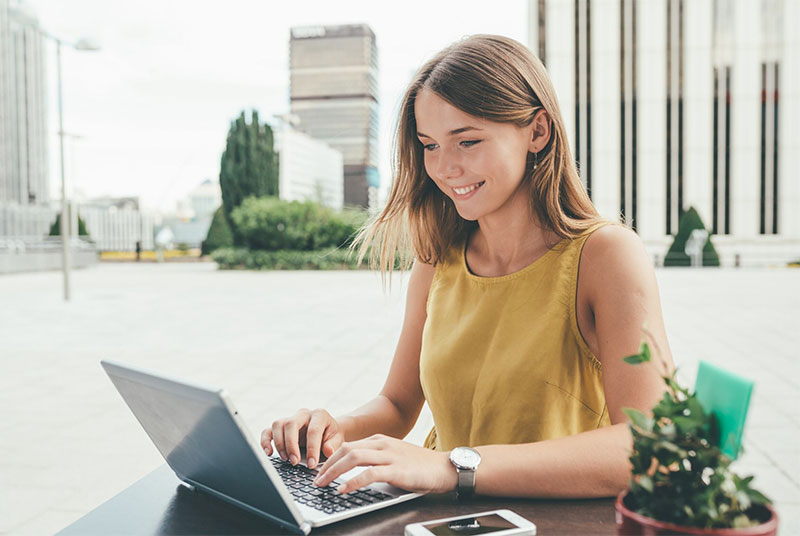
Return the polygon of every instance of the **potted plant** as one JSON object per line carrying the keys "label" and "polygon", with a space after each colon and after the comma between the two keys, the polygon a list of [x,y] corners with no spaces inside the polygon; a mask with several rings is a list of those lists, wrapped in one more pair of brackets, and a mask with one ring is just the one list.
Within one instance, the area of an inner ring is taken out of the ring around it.
{"label": "potted plant", "polygon": [[[660,374],[669,389],[652,410],[652,417],[630,407],[624,410],[630,421],[630,428],[633,436],[632,473],[630,488],[619,495],[615,503],[618,534],[644,534],[767,535],[777,535],[777,514],[766,496],[751,487],[752,476],[742,478],[730,470],[731,459],[717,447],[714,420],[703,408],[696,396],[678,384],[675,371],[670,371],[654,345],[661,368]],[[624,359],[631,364],[652,363],[650,347],[646,341],[641,344],[639,353]]]}

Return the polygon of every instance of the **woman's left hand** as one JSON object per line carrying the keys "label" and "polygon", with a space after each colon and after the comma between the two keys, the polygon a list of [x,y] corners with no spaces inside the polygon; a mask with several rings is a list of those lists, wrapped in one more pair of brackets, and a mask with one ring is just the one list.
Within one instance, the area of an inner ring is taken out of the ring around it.
{"label": "woman's left hand", "polygon": [[314,482],[317,486],[324,487],[344,473],[356,467],[365,466],[369,467],[338,488],[339,493],[348,493],[376,482],[385,482],[400,488],[415,492],[428,492],[439,493],[455,490],[457,483],[457,472],[449,460],[449,454],[428,449],[394,438],[379,434],[362,440],[344,443],[327,460]]}

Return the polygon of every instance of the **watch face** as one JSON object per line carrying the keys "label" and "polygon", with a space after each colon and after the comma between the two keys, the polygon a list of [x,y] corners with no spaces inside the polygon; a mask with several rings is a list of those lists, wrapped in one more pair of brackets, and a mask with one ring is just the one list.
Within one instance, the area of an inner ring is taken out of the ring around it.
{"label": "watch face", "polygon": [[457,465],[467,469],[474,469],[480,463],[481,459],[480,454],[474,449],[466,447],[458,447],[451,452],[451,460]]}

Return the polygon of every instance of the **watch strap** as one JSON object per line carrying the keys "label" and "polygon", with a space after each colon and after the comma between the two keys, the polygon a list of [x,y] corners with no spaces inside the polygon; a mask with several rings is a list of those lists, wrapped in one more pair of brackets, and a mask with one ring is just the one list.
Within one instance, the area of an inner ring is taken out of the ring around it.
{"label": "watch strap", "polygon": [[467,499],[473,497],[475,490],[475,471],[471,469],[457,469],[458,480],[457,489],[457,497],[460,499]]}

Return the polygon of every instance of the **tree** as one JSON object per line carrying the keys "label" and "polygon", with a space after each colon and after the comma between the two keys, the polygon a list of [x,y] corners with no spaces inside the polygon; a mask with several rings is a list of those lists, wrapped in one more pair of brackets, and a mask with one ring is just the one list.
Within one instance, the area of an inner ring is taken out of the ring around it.
{"label": "tree", "polygon": [[220,169],[220,184],[225,215],[228,219],[228,223],[232,223],[230,216],[232,211],[241,204],[245,198],[253,196],[258,197],[278,195],[278,159],[274,149],[273,133],[269,125],[260,123],[257,111],[253,110],[251,114],[251,122],[248,124],[244,110],[231,125],[227,138],[225,150],[222,155]]}
{"label": "tree", "polygon": [[[60,236],[61,232],[60,227],[61,218],[61,214],[59,213],[56,219],[50,228],[49,236]],[[85,223],[79,215],[78,220],[78,236],[90,236],[86,228]],[[68,225],[68,234],[71,234],[71,225]]]}
{"label": "tree", "polygon": [[207,255],[217,249],[225,247],[232,247],[234,244],[233,235],[228,220],[225,215],[223,207],[221,205],[215,212],[205,240],[203,242],[201,248],[202,255]]}
{"label": "tree", "polygon": [[[691,266],[691,260],[685,252],[686,243],[694,229],[705,229],[704,225],[696,209],[691,206],[688,210],[684,211],[680,218],[678,230],[672,245],[669,249],[664,262],[664,266]],[[720,262],[710,236],[703,249],[703,266],[719,266]]]}

